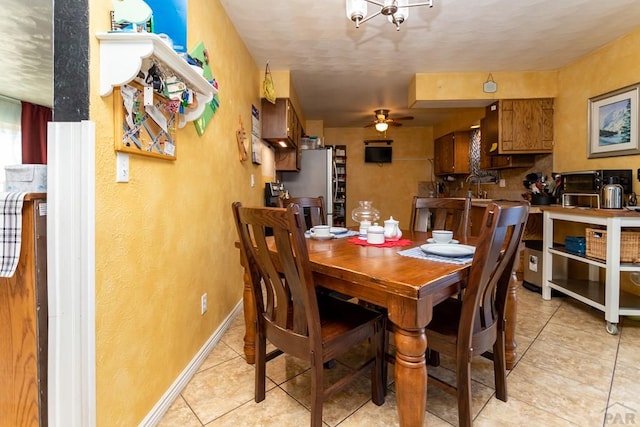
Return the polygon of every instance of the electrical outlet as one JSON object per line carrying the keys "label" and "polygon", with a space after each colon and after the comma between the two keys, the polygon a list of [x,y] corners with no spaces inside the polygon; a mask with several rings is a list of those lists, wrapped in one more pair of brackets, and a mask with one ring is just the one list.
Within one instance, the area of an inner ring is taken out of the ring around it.
{"label": "electrical outlet", "polygon": [[207,304],[207,293],[203,293],[201,297],[201,315],[204,315],[206,312],[208,307]]}

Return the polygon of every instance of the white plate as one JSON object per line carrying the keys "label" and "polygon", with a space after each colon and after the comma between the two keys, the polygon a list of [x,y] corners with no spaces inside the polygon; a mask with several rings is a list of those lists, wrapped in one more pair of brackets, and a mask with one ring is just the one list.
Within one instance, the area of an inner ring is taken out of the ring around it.
{"label": "white plate", "polygon": [[427,244],[419,246],[425,253],[449,257],[463,257],[473,255],[475,251],[475,247],[467,245],[459,244]]}
{"label": "white plate", "polygon": [[341,227],[331,227],[330,229],[330,233],[335,234],[342,234],[347,232],[348,230],[347,228]]}
{"label": "white plate", "polygon": [[329,240],[334,238],[335,236],[332,234],[328,236],[319,236],[312,233],[311,233],[310,237],[313,239],[318,240]]}
{"label": "white plate", "polygon": [[[436,244],[443,244],[437,242],[432,238],[428,238],[427,241],[427,243]],[[448,243],[444,243],[447,244],[458,244],[459,242],[458,240],[454,239],[453,239]]]}

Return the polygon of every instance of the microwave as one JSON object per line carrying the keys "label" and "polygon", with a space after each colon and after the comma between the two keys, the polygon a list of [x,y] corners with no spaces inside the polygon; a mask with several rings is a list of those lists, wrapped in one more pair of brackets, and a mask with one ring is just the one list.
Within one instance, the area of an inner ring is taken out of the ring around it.
{"label": "microwave", "polygon": [[603,186],[609,183],[611,177],[615,178],[618,184],[622,185],[625,194],[630,194],[632,191],[632,169],[626,169],[616,170],[612,169],[603,169],[599,170],[593,170],[561,173],[562,181],[562,187],[563,193],[599,194]]}

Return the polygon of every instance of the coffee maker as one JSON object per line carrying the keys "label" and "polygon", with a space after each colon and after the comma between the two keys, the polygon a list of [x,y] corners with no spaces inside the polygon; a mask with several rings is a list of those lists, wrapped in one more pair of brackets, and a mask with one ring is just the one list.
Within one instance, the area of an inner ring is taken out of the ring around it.
{"label": "coffee maker", "polygon": [[267,182],[265,186],[265,207],[278,207],[278,200],[281,195],[285,192],[284,184],[280,182]]}

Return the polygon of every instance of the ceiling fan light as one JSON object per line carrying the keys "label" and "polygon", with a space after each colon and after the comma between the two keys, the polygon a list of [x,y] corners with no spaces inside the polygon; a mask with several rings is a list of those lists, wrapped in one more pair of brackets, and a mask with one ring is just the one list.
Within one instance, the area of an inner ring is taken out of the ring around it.
{"label": "ceiling fan light", "polygon": [[366,18],[367,12],[367,2],[364,0],[346,0],[346,16],[355,23],[358,28],[359,22]]}
{"label": "ceiling fan light", "polygon": [[388,128],[388,124],[385,122],[379,122],[375,124],[375,129],[379,132],[385,132]]}

